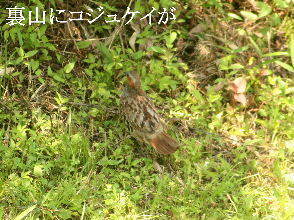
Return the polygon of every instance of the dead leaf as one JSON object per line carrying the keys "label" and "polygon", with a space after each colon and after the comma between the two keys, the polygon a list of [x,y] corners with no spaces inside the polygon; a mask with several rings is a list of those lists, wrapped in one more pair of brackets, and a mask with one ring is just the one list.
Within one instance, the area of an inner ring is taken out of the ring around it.
{"label": "dead leaf", "polygon": [[226,84],[226,82],[219,82],[214,88],[215,91],[217,92],[222,90]]}
{"label": "dead leaf", "polygon": [[237,94],[239,93],[235,94],[234,95],[235,102],[236,101],[240,103],[245,106],[246,106],[247,102],[247,98],[246,98],[245,94],[241,93]]}
{"label": "dead leaf", "polygon": [[246,104],[247,106],[248,101],[245,94],[246,90],[247,81],[246,80],[244,77],[240,77],[238,78],[237,78],[233,81],[229,83],[229,87],[228,89],[233,91],[233,96],[234,100],[240,103],[245,106]]}
{"label": "dead leaf", "polygon": [[207,45],[200,43],[197,45],[197,50],[199,51],[199,55],[203,56],[207,56],[211,54],[211,50],[210,49]]}
{"label": "dead leaf", "polygon": [[207,29],[206,25],[202,24],[199,24],[197,25],[190,30],[189,35],[192,36],[195,34],[197,34],[202,32],[206,30]]}
{"label": "dead leaf", "polygon": [[5,68],[0,68],[0,75],[4,75],[5,73],[8,74],[12,73],[14,70],[14,68],[12,67],[9,67]]}
{"label": "dead leaf", "polygon": [[140,33],[140,29],[139,25],[132,23],[131,24],[132,29],[133,27],[134,32],[130,38],[129,41],[130,47],[134,50],[132,51],[136,51],[136,49],[135,45],[137,37]]}
{"label": "dead leaf", "polygon": [[134,50],[132,51],[136,51],[135,43],[137,38],[138,34],[137,32],[134,32],[130,38],[129,41],[130,47]]}
{"label": "dead leaf", "polygon": [[177,41],[176,46],[179,51],[183,50],[186,44],[186,43],[183,38],[181,38]]}
{"label": "dead leaf", "polygon": [[235,50],[239,48],[236,44],[232,42],[228,42],[227,45],[231,48],[229,49]]}
{"label": "dead leaf", "polygon": [[233,91],[235,93],[245,93],[246,89],[247,82],[245,78],[241,77],[240,77],[238,78],[237,78],[233,81],[230,83],[230,85],[229,89]]}
{"label": "dead leaf", "polygon": [[260,75],[263,76],[267,76],[271,74],[271,71],[268,69],[263,69],[260,71]]}
{"label": "dead leaf", "polygon": [[158,171],[159,173],[163,173],[164,169],[164,167],[160,165],[160,164],[155,161],[154,160],[153,165],[154,169]]}

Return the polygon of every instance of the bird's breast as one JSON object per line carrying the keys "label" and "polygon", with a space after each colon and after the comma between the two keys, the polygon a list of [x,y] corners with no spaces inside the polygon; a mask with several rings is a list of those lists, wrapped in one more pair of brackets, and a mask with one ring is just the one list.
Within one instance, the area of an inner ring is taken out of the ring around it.
{"label": "bird's breast", "polygon": [[163,130],[163,128],[160,116],[157,112],[151,100],[144,96],[136,94],[127,94],[122,96],[122,105],[123,111],[126,117],[126,118],[134,129],[140,132],[146,133],[146,135],[151,135],[158,132]]}

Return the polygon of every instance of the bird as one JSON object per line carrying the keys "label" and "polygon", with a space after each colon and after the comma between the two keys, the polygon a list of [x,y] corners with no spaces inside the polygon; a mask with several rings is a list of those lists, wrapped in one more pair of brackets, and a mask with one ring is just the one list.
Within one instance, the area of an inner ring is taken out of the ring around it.
{"label": "bird", "polygon": [[163,154],[172,154],[180,147],[177,141],[166,133],[166,124],[164,120],[157,110],[153,102],[142,89],[141,85],[141,81],[140,77],[136,71],[130,71],[126,73],[128,82],[124,88],[122,94],[120,98],[121,102],[122,112],[133,131],[132,136],[140,142],[146,143],[147,145],[151,145],[158,153]]}

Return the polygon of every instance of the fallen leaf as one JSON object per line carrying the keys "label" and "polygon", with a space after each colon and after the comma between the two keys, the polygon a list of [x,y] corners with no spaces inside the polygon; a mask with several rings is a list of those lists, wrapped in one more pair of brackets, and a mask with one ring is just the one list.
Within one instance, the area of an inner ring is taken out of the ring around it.
{"label": "fallen leaf", "polygon": [[176,46],[179,51],[183,50],[186,44],[186,43],[183,38],[181,38],[177,41]]}
{"label": "fallen leaf", "polygon": [[247,82],[245,78],[241,77],[238,77],[240,78],[236,78],[234,81],[233,80],[230,84],[229,90],[230,89],[235,93],[244,93],[246,89]]}
{"label": "fallen leaf", "polygon": [[190,30],[189,35],[192,36],[192,35],[200,33],[206,30],[207,26],[206,28],[206,25],[202,24],[199,24],[197,25]]}
{"label": "fallen leaf", "polygon": [[226,84],[225,82],[219,82],[214,88],[215,91],[217,92],[222,90]]}
{"label": "fallen leaf", "polygon": [[240,77],[238,78],[237,78],[233,81],[229,83],[229,87],[228,89],[233,91],[233,96],[234,100],[244,105],[244,106],[247,105],[248,101],[245,94],[247,82],[245,78],[244,77]]}
{"label": "fallen leaf", "polygon": [[237,94],[239,93],[235,94],[234,95],[234,99],[238,102],[245,106],[246,106],[247,102],[247,98],[246,98],[245,94],[241,93]]}
{"label": "fallen leaf", "polygon": [[137,38],[138,34],[137,32],[134,32],[130,38],[129,41],[130,47],[134,50],[132,51],[136,51],[135,43]]}
{"label": "fallen leaf", "polygon": [[12,67],[8,67],[4,68],[0,68],[0,75],[4,75],[4,73],[9,74],[13,72],[14,70],[14,68]]}
{"label": "fallen leaf", "polygon": [[266,76],[271,74],[271,71],[268,69],[262,69],[260,72],[261,77],[262,76]]}
{"label": "fallen leaf", "polygon": [[131,26],[134,31],[132,35],[129,40],[130,47],[134,50],[132,51],[136,51],[136,49],[135,45],[137,37],[140,33],[140,29],[139,25],[137,25],[133,23],[131,23]]}
{"label": "fallen leaf", "polygon": [[154,169],[158,171],[159,173],[163,173],[163,168],[162,167],[164,166],[162,166],[158,163],[155,161],[154,160],[153,165]]}

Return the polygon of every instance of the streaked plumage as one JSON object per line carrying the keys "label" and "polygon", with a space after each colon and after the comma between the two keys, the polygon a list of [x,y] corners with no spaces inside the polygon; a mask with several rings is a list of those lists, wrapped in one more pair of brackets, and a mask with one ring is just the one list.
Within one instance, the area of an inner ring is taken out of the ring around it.
{"label": "streaked plumage", "polygon": [[121,97],[122,108],[126,119],[129,122],[133,129],[133,133],[134,137],[138,140],[146,143],[153,146],[159,153],[166,154],[170,154],[175,152],[178,147],[178,143],[166,133],[165,128],[165,124],[163,120],[157,111],[152,101],[141,88],[141,82],[138,74],[134,72],[129,72],[127,78],[128,76],[128,84],[125,88]]}

